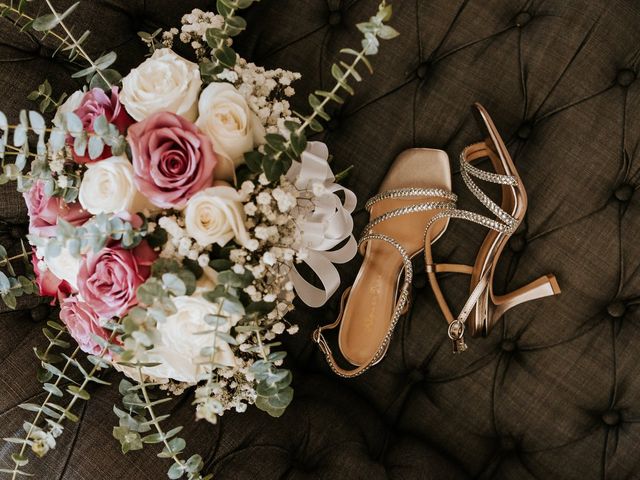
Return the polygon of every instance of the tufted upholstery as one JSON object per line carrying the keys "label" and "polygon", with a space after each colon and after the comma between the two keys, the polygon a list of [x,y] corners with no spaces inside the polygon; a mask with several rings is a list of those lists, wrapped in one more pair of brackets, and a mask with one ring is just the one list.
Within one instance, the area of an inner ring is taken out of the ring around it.
{"label": "tufted upholstery", "polygon": [[[296,399],[279,421],[253,409],[242,415],[227,414],[217,426],[190,423],[191,408],[188,395],[173,406],[177,422],[184,421],[191,447],[205,453],[207,468],[218,479],[455,479],[459,478],[500,479],[640,479],[637,445],[640,438],[640,295],[640,195],[637,191],[640,180],[640,3],[636,0],[397,0],[394,26],[403,33],[375,59],[376,76],[364,81],[357,94],[338,110],[323,137],[334,154],[336,168],[356,165],[348,183],[363,202],[376,191],[395,155],[412,145],[444,148],[454,161],[464,145],[480,139],[467,109],[474,100],[486,105],[504,136],[529,193],[530,206],[526,221],[505,252],[497,274],[498,290],[511,290],[543,274],[554,272],[563,288],[562,296],[519,306],[485,339],[471,339],[468,353],[452,357],[443,321],[422,274],[414,280],[414,308],[398,327],[386,360],[363,377],[346,382],[333,377],[308,337],[316,325],[335,318],[337,297],[320,312],[300,308],[295,314],[303,330],[287,344],[295,377]],[[238,46],[254,62],[298,70],[305,76],[297,87],[300,95],[331,82],[327,70],[339,49],[358,40],[352,25],[374,10],[377,0],[264,0],[249,13],[250,28]],[[101,387],[81,413],[82,422],[66,433],[65,444],[40,464],[37,478],[84,479],[118,478],[163,479],[165,466],[150,453],[121,456],[110,432],[117,389]],[[17,432],[24,416],[16,404],[41,396],[30,346],[43,343],[37,326],[48,314],[47,307],[21,302],[21,310],[0,316],[0,437]],[[179,15],[194,6],[205,7],[215,2],[155,0],[84,0],[79,10],[94,33],[92,51],[114,47],[120,55],[122,71],[140,59],[145,50],[135,39],[135,31],[178,22]],[[51,43],[41,44],[2,20],[0,31],[0,85],[2,109],[14,117],[46,73],[57,91],[74,88],[62,63],[47,58]],[[437,259],[471,263],[485,232],[475,225],[454,221],[436,248]],[[5,242],[19,236],[26,217],[17,195],[4,187],[0,231]],[[467,291],[466,277],[450,276],[442,284],[451,303],[461,306]],[[453,181],[463,207],[478,209],[457,173]],[[342,268],[346,284],[355,277],[357,262]],[[358,230],[367,222],[362,209],[356,215]]]}

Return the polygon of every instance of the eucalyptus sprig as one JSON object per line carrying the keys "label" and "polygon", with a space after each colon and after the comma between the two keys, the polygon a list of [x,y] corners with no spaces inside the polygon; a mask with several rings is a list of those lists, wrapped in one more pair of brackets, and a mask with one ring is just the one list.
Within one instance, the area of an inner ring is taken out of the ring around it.
{"label": "eucalyptus sprig", "polygon": [[153,392],[160,384],[147,381],[143,368],[151,368],[160,364],[147,361],[146,352],[153,348],[153,340],[157,323],[165,320],[167,315],[175,314],[177,310],[171,299],[174,296],[191,295],[196,289],[196,276],[192,271],[173,260],[159,259],[153,264],[150,278],[138,288],[137,295],[140,304],[132,309],[122,320],[122,346],[117,363],[134,374],[137,381],[135,385],[127,380],[121,380],[120,387],[124,409],[114,407],[114,411],[119,419],[119,424],[113,430],[113,436],[120,442],[123,453],[143,449],[145,444],[163,444],[163,450],[157,456],[173,461],[166,474],[172,479],[182,478],[186,474],[189,480],[209,480],[211,476],[202,476],[201,471],[204,465],[200,455],[193,455],[184,461],[182,454],[187,445],[185,439],[178,436],[183,426],[178,426],[166,431],[163,423],[170,415],[159,415],[155,408],[165,403],[172,401],[172,397],[153,398]]}
{"label": "eucalyptus sprig", "polygon": [[[26,295],[36,294],[38,290],[29,260],[30,256],[26,249],[23,241],[21,239],[21,253],[10,257],[5,247],[0,244],[0,268],[6,268],[7,273],[0,271],[0,297],[8,308],[15,309],[17,305],[17,298]],[[17,275],[13,263],[19,260],[23,261],[26,271],[26,275]]]}
{"label": "eucalyptus sprig", "polygon": [[132,249],[139,245],[146,234],[145,227],[135,228],[131,222],[124,220],[117,216],[110,217],[105,214],[98,214],[81,226],[76,227],[63,219],[58,217],[56,232],[56,236],[51,238],[45,238],[35,235],[28,235],[30,243],[40,249],[44,254],[45,259],[52,259],[60,255],[63,249],[67,250],[72,257],[80,258],[83,253],[90,252],[96,253],[106,246],[109,240],[119,241],[124,248]]}
{"label": "eucalyptus sprig", "polygon": [[42,113],[48,113],[57,110],[67,98],[67,94],[63,93],[59,96],[57,101],[53,96],[53,90],[49,81],[45,79],[45,80],[42,84],[38,86],[37,90],[32,91],[27,97],[28,100],[33,101],[39,101],[39,111]]}
{"label": "eucalyptus sprig", "polygon": [[43,35],[43,37],[50,36],[56,39],[59,44],[54,56],[60,51],[68,53],[68,59],[75,63],[80,59],[84,68],[71,76],[75,78],[86,78],[91,88],[98,87],[108,89],[120,82],[122,76],[115,70],[110,68],[117,59],[116,52],[110,51],[94,61],[83,46],[90,35],[90,31],[86,30],[81,36],[77,37],[65,23],[64,20],[73,13],[81,2],[76,2],[63,12],[58,12],[53,5],[50,0],[44,0],[50,12],[34,18],[25,13],[25,7],[29,0],[21,0],[16,3],[12,0],[8,3],[4,2],[0,3],[0,16],[9,16],[19,26],[21,31],[29,28]]}
{"label": "eucalyptus sprig", "polygon": [[[126,365],[136,371],[140,379],[136,385],[126,380],[122,380],[120,384],[120,391],[123,396],[123,404],[126,410],[115,407],[114,411],[119,418],[119,427],[114,427],[113,434],[121,443],[123,452],[142,449],[145,444],[163,444],[163,450],[157,457],[171,459],[173,463],[167,473],[168,479],[181,479],[186,473],[188,480],[210,480],[213,475],[201,475],[204,464],[201,455],[195,454],[185,460],[181,457],[186,445],[186,441],[178,435],[184,427],[178,426],[166,431],[162,423],[168,419],[169,415],[158,415],[155,408],[161,405],[174,400],[170,397],[156,399],[152,398],[151,389],[156,387],[160,384],[148,382],[144,379],[143,368],[157,366],[152,363],[135,362]],[[146,433],[153,429],[156,433]]]}
{"label": "eucalyptus sprig", "polygon": [[218,14],[224,18],[224,23],[222,28],[211,28],[206,31],[206,40],[208,45],[211,49],[211,59],[200,63],[201,75],[205,81],[214,81],[221,72],[225,69],[230,69],[235,66],[237,59],[237,54],[229,44],[231,38],[236,36],[246,29],[247,23],[242,17],[237,16],[238,10],[246,9],[259,0],[217,0],[216,7]]}
{"label": "eucalyptus sprig", "polygon": [[250,170],[255,173],[264,173],[271,182],[277,181],[291,167],[291,162],[299,159],[307,144],[307,131],[321,132],[325,129],[319,119],[329,121],[331,117],[325,109],[330,102],[341,104],[345,102],[339,93],[354,95],[355,91],[350,82],[351,78],[360,83],[363,79],[357,68],[364,64],[371,74],[374,70],[368,57],[378,54],[380,40],[390,40],[400,35],[395,29],[385,24],[392,16],[392,7],[383,0],[379,5],[377,14],[367,21],[356,26],[363,34],[360,51],[345,47],[340,52],[354,58],[350,63],[342,61],[332,64],[331,71],[336,83],[331,90],[317,90],[309,96],[308,102],[313,111],[308,116],[295,112],[302,122],[286,122],[285,125],[288,130],[288,138],[279,134],[267,134],[265,138],[266,143],[261,151],[257,150],[245,154],[245,161]]}
{"label": "eucalyptus sprig", "polygon": [[[71,348],[71,344],[65,338],[68,334],[66,327],[54,321],[49,321],[43,331],[50,344],[44,352],[34,349],[42,368],[38,378],[43,382],[43,389],[48,393],[42,403],[23,403],[18,407],[36,414],[33,421],[24,423],[25,437],[4,438],[4,442],[21,445],[19,452],[12,454],[13,469],[0,469],[0,473],[9,473],[14,480],[19,476],[33,476],[22,469],[30,462],[25,452],[28,446],[38,457],[43,457],[56,446],[56,439],[64,433],[64,422],[68,420],[76,424],[81,419],[72,411],[78,401],[88,401],[91,397],[87,389],[91,383],[109,385],[109,383],[99,378],[100,372],[111,365],[109,358],[111,352],[117,353],[122,348],[113,343],[120,330],[117,324],[108,325],[113,330],[108,341],[95,335],[94,339],[102,348],[98,355],[89,355],[88,360],[94,365],[88,372],[78,360],[81,350],[77,346],[68,356],[64,351]],[[70,397],[65,406],[58,403],[66,397]],[[58,400],[52,401],[55,396]]]}

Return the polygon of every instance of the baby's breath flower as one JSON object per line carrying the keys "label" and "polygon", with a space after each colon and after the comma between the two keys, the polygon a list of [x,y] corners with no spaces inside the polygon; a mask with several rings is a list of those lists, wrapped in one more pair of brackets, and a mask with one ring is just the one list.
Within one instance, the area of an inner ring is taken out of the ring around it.
{"label": "baby's breath flower", "polygon": [[258,196],[256,200],[256,201],[258,205],[264,205],[262,206],[268,205],[271,203],[272,197],[270,193],[262,191]]}
{"label": "baby's breath flower", "polygon": [[258,240],[254,239],[251,239],[247,241],[245,245],[248,250],[250,251],[254,251],[258,249],[259,248],[259,244]]}
{"label": "baby's breath flower", "polygon": [[282,322],[278,322],[272,326],[272,331],[276,334],[278,335],[283,333],[285,330],[285,324]]}
{"label": "baby's breath flower", "polygon": [[255,204],[252,202],[251,202],[244,205],[244,209],[245,213],[249,216],[253,216],[257,212],[257,208]]}
{"label": "baby's breath flower", "polygon": [[205,254],[201,254],[203,255],[199,255],[197,259],[198,264],[200,267],[204,267],[208,265],[209,263],[209,256]]}
{"label": "baby's breath flower", "polygon": [[270,252],[267,252],[263,255],[262,260],[265,264],[271,266],[275,265],[276,261],[276,257],[274,256],[272,252],[268,251]]}

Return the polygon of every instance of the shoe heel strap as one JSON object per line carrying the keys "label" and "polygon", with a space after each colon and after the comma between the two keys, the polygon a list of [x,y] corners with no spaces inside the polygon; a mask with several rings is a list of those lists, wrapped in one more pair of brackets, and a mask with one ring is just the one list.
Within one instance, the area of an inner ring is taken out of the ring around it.
{"label": "shoe heel strap", "polygon": [[342,296],[341,301],[340,312],[336,321],[330,324],[319,327],[313,332],[312,338],[314,342],[318,344],[325,357],[328,364],[334,373],[344,378],[352,378],[360,375],[377,363],[384,355],[390,342],[392,334],[399,319],[406,311],[406,307],[409,301],[410,289],[413,273],[413,267],[410,259],[403,247],[395,240],[388,236],[380,234],[370,234],[365,236],[360,240],[359,245],[363,245],[373,240],[383,241],[390,244],[396,248],[402,257],[404,265],[404,280],[394,307],[393,314],[387,333],[370,361],[365,364],[349,370],[341,367],[337,364],[330,347],[323,335],[322,331],[335,329],[341,323],[344,313],[346,304],[351,288],[346,289]]}
{"label": "shoe heel strap", "polygon": [[326,330],[333,330],[341,323],[347,299],[351,289],[349,286],[344,292],[341,298],[341,303],[340,312],[336,321],[327,325],[319,327],[313,332],[312,337],[313,341],[318,344],[319,348],[325,356],[327,362],[333,372],[344,378],[352,378],[360,375],[372,365],[375,361],[375,359],[365,365],[351,369],[345,369],[339,366],[333,355],[332,351],[322,332]]}

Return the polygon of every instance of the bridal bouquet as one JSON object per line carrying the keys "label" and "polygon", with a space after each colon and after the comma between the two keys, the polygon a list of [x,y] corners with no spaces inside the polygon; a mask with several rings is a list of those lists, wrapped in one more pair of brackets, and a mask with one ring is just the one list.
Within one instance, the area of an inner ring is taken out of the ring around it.
{"label": "bridal bouquet", "polygon": [[[46,0],[50,13],[37,18],[28,17],[23,2],[0,5],[0,13],[25,27],[56,38],[71,60],[87,65],[72,76],[87,79],[86,87],[56,100],[46,80],[28,99],[39,101],[41,113],[53,113],[50,125],[37,111],[23,111],[15,126],[0,112],[1,182],[15,181],[28,206],[30,253],[25,244],[15,257],[0,247],[0,264],[8,270],[0,275],[0,296],[13,309],[20,295],[38,292],[60,306],[59,321],[49,321],[44,331],[50,345],[36,351],[46,398],[41,404],[27,403],[20,406],[35,416],[24,424],[24,433],[4,439],[18,449],[12,456],[13,467],[0,470],[14,477],[27,475],[28,449],[41,457],[55,447],[67,421],[78,422],[74,406],[90,399],[90,385],[107,383],[100,374],[111,366],[125,375],[120,384],[122,404],[113,407],[118,420],[112,434],[121,442],[123,453],[160,443],[160,457],[171,459],[168,478],[202,479],[203,462],[199,455],[183,458],[186,442],[161,406],[188,388],[194,388],[195,418],[213,422],[227,410],[243,412],[250,404],[278,417],[292,400],[291,373],[282,366],[285,354],[276,338],[285,333],[295,334],[299,327],[286,319],[296,297],[311,306],[320,307],[340,285],[335,264],[350,260],[356,252],[351,214],[357,202],[354,193],[340,186],[328,163],[329,153],[325,144],[307,141],[307,133],[321,130],[328,102],[344,102],[340,95],[354,93],[350,80],[361,81],[357,68],[378,51],[379,39],[391,39],[398,33],[386,24],[392,8],[383,1],[375,16],[358,26],[364,37],[360,50],[343,49],[352,61],[333,64],[334,89],[309,95],[310,115],[293,113],[288,99],[295,94],[292,85],[301,75],[280,69],[266,70],[242,59],[232,48],[232,38],[247,27],[237,12],[256,0],[217,0],[217,14],[195,10],[183,17],[181,29],[139,34],[151,51],[150,56],[123,77],[112,67],[117,59],[113,52],[92,60],[82,46],[88,32],[77,38],[64,22],[78,5],[60,13]],[[30,256],[34,274],[16,275],[12,262]],[[306,281],[296,268],[303,262],[318,276],[322,289]],[[192,62],[173,51],[176,40],[193,48]]]}

